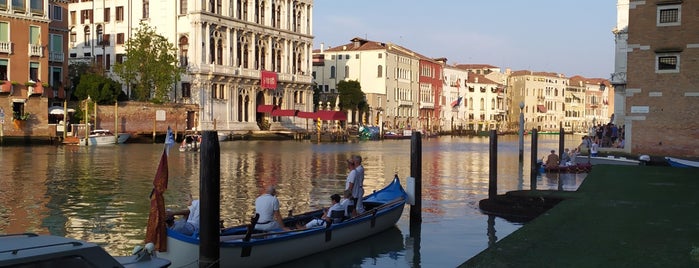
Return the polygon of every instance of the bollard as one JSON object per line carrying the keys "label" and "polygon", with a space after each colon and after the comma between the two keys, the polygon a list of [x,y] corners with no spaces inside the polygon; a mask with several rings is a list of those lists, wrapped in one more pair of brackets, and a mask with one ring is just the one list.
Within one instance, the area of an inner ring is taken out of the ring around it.
{"label": "bollard", "polygon": [[417,131],[412,133],[411,142],[411,172],[410,176],[415,179],[415,204],[411,206],[410,213],[410,223],[421,223],[421,187],[422,183],[421,181],[422,177],[421,175],[422,171],[421,166],[422,162],[422,158],[421,133]]}
{"label": "bollard", "polygon": [[204,131],[202,134],[202,141],[200,149],[200,204],[201,208],[200,223],[199,267],[219,267],[219,259],[220,255],[219,248],[220,222],[219,224],[220,214],[220,148],[216,131]]}
{"label": "bollard", "polygon": [[538,133],[537,129],[532,129],[531,140],[532,138],[531,145],[531,169],[530,176],[531,174],[530,185],[530,189],[532,190],[536,190],[537,179],[538,167]]}
{"label": "bollard", "polygon": [[490,133],[489,159],[489,184],[488,199],[494,199],[497,195],[497,135],[496,130],[491,130]]}

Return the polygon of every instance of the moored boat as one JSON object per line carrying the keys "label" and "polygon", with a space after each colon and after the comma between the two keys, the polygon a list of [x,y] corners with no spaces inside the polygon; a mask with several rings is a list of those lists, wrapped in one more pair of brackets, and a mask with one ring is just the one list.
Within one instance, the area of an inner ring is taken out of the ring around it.
{"label": "moored boat", "polygon": [[166,259],[154,257],[153,245],[149,244],[144,247],[139,246],[134,249],[134,254],[130,256],[111,256],[102,248],[98,245],[80,240],[52,235],[38,235],[30,233],[19,234],[0,235],[0,267],[128,267],[153,268],[168,267],[171,263]]}
{"label": "moored boat", "polygon": [[665,158],[670,165],[670,166],[674,167],[691,168],[699,168],[699,161],[694,161],[682,159],[671,157],[665,157]]}
{"label": "moored boat", "polygon": [[[123,144],[131,135],[127,133],[118,133],[117,138],[115,136],[111,131],[104,129],[96,129],[89,132],[87,145],[104,145]],[[85,139],[84,137],[79,139],[78,145],[86,145]]]}
{"label": "moored boat", "polygon": [[632,159],[628,159],[624,157],[607,156],[605,157],[599,156],[593,157],[585,155],[577,155],[575,161],[577,163],[589,163],[592,165],[597,165],[601,164],[610,165],[640,165],[642,161]]}
{"label": "moored boat", "polygon": [[[329,226],[272,233],[263,233],[247,234],[248,225],[232,227],[222,230],[220,238],[220,266],[225,267],[264,267],[282,263],[350,243],[373,235],[395,226],[401,215],[408,196],[401,186],[399,181],[396,177],[388,186],[365,197],[363,203],[367,212],[362,214]],[[199,252],[199,237],[183,235],[168,229],[167,246],[167,252],[159,252],[158,256],[168,259],[172,262],[173,267],[180,267],[197,263]],[[284,219],[285,226],[292,227],[297,224],[322,215],[322,210],[317,210]],[[246,234],[250,236],[246,241]]]}
{"label": "moored boat", "polygon": [[588,173],[590,172],[592,168],[592,164],[586,163],[587,162],[583,163],[579,163],[572,165],[555,166],[551,167],[547,167],[545,166],[543,167],[545,172],[560,173]]}

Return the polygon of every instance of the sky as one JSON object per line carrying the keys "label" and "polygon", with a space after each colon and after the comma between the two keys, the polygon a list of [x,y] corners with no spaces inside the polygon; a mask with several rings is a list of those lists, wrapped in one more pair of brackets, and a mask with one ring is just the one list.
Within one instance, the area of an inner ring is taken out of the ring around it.
{"label": "sky", "polygon": [[516,0],[436,0],[428,1],[406,0],[313,0],[313,21],[314,49],[319,49],[322,42],[326,48],[347,44],[354,36],[384,43],[392,42],[431,58],[448,58],[448,64],[490,64],[504,69],[539,71],[561,73],[569,77],[579,75],[588,78],[609,78],[614,69],[614,37],[611,31],[616,25],[616,0],[536,0],[532,1]]}

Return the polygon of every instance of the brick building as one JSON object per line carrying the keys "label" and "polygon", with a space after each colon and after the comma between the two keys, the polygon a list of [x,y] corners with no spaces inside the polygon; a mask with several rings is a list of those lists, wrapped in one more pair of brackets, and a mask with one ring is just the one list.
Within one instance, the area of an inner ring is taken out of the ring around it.
{"label": "brick building", "polygon": [[629,1],[628,50],[625,119],[627,144],[633,154],[645,154],[662,156],[699,157],[699,121],[696,120],[699,115],[699,76],[695,75],[699,67],[699,35],[694,34],[699,27],[699,1],[689,1],[645,0],[645,1]]}

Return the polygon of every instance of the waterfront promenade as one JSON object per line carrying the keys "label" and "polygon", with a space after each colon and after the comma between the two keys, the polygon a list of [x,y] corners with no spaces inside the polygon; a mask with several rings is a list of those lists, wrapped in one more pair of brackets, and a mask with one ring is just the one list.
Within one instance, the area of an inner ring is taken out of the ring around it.
{"label": "waterfront promenade", "polygon": [[459,267],[699,267],[699,216],[697,212],[699,201],[699,177],[696,169],[646,166],[595,166],[573,197],[563,202],[464,263]]}

